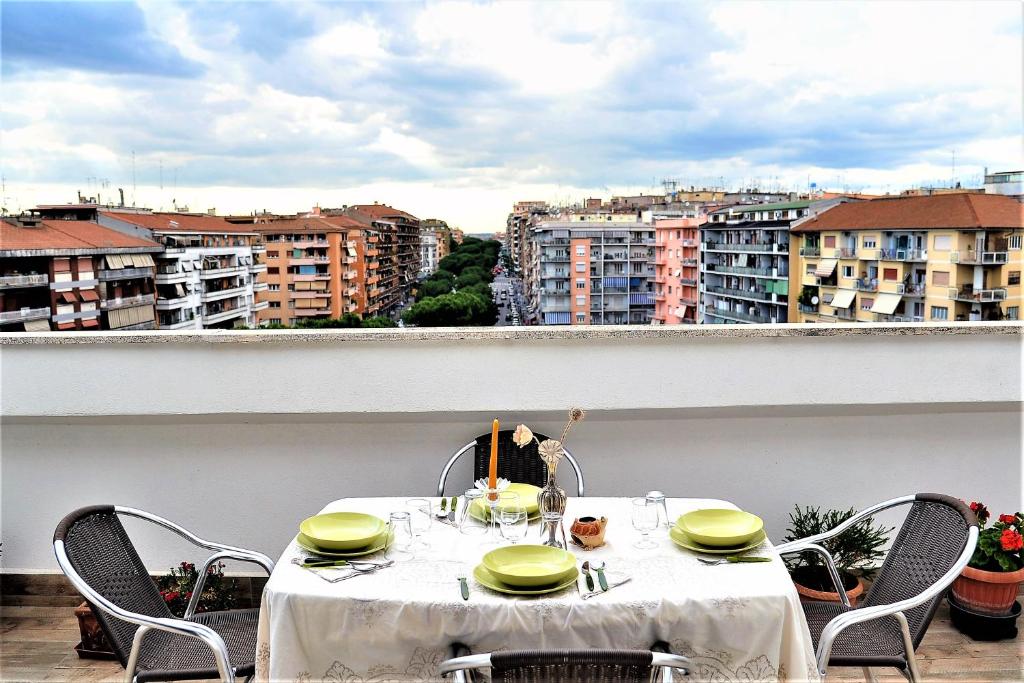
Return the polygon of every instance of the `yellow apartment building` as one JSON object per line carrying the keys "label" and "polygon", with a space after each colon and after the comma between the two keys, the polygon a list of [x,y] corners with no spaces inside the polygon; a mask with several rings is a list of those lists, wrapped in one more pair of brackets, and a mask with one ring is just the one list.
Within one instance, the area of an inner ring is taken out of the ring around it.
{"label": "yellow apartment building", "polygon": [[791,228],[796,259],[790,271],[789,320],[799,322],[916,322],[1020,319],[1024,204],[1006,196],[965,193],[885,198],[841,204],[801,221]]}

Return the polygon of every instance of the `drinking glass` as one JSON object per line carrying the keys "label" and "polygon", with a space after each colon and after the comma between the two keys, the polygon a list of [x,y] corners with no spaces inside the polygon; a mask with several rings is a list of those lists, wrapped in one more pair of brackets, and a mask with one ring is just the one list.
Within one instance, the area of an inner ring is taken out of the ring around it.
{"label": "drinking glass", "polygon": [[410,513],[405,511],[397,511],[390,514],[389,522],[390,528],[389,532],[392,536],[392,542],[386,554],[389,559],[400,561],[412,559],[414,539]]}
{"label": "drinking glass", "polygon": [[649,501],[657,506],[658,510],[658,518],[657,531],[662,534],[667,534],[673,525],[669,520],[667,510],[666,499],[665,494],[660,491],[655,490],[647,492],[646,497]]}
{"label": "drinking glass", "polygon": [[521,503],[518,495],[514,493],[504,493],[499,496],[497,512],[498,520],[501,526],[501,536],[513,545],[525,538],[528,528],[528,517],[527,510]]}
{"label": "drinking glass", "polygon": [[641,533],[641,538],[633,547],[646,550],[654,548],[658,545],[649,539],[648,534],[658,527],[658,506],[645,497],[632,499],[632,523],[635,529]]}
{"label": "drinking glass", "polygon": [[471,513],[471,508],[478,507],[478,515],[482,510],[482,503],[476,502],[483,500],[484,493],[477,489],[469,489],[464,493],[463,500],[458,508],[458,524],[461,533],[468,535],[482,535],[488,531],[488,523],[483,519],[476,517]]}
{"label": "drinking glass", "polygon": [[405,510],[410,514],[410,523],[416,546],[422,548],[429,548],[429,544],[426,539],[427,535],[430,531],[433,519],[433,515],[432,504],[430,500],[425,498],[412,498],[405,501]]}

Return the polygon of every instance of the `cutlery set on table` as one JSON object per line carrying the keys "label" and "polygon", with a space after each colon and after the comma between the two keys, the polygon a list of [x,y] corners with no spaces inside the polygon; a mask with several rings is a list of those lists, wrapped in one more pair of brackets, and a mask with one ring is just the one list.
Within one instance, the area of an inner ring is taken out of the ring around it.
{"label": "cutlery set on table", "polygon": [[[367,557],[388,549],[394,539],[390,525],[376,516],[352,512],[337,512],[317,515],[302,521],[296,543],[306,555],[291,559],[293,563],[327,581],[333,583],[372,573],[394,565],[394,560],[356,559]],[[332,570],[325,574],[320,570]]]}

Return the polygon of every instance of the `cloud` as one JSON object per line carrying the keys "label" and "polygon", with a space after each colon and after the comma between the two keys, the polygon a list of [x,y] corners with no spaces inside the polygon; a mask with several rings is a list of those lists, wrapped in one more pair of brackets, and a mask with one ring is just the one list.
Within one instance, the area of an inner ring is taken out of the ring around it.
{"label": "cloud", "polygon": [[144,16],[138,6],[124,3],[32,2],[5,2],[0,5],[0,22],[2,26],[2,53],[5,73],[36,67],[68,69],[121,74],[144,74],[152,76],[194,77],[203,73],[200,65],[184,57],[174,45],[156,40],[147,27]]}
{"label": "cloud", "polygon": [[[409,204],[414,213],[441,213],[437,197],[450,202],[445,217],[472,230],[498,227],[515,196],[563,199],[592,193],[654,191],[663,177],[737,185],[765,177],[803,187],[808,177],[873,188],[947,177],[952,149],[966,178],[988,167],[1021,165],[1021,15],[1011,4],[917,3],[461,3],[177,3],[146,0],[140,4],[2,4],[5,97],[1,103],[8,187],[72,187],[93,176],[128,185],[134,151],[136,178],[167,206],[170,180],[203,202],[244,212],[253,196],[284,212],[293,198],[324,196],[346,203],[375,200]],[[205,188],[217,188],[225,200],[215,200]]]}

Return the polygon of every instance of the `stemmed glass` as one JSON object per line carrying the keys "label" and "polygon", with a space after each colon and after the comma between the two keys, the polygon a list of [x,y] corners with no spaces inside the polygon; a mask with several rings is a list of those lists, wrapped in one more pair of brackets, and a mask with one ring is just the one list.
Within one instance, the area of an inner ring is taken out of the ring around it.
{"label": "stemmed glass", "polygon": [[415,540],[415,545],[420,548],[429,548],[429,544],[426,539],[426,537],[430,530],[434,518],[431,500],[424,498],[412,498],[405,501],[405,510],[409,513],[411,529]]}
{"label": "stemmed glass", "polygon": [[501,526],[501,536],[514,545],[526,536],[528,529],[528,514],[526,508],[521,504],[518,494],[512,493],[502,493],[499,497],[497,510],[498,520]]}
{"label": "stemmed glass", "polygon": [[656,543],[649,539],[648,534],[658,527],[658,505],[645,497],[632,499],[632,523],[635,529],[641,533],[641,539],[632,546],[638,549],[649,550],[657,547]]}
{"label": "stemmed glass", "polygon": [[414,539],[410,513],[405,511],[398,511],[390,513],[389,524],[389,532],[392,536],[392,542],[386,554],[389,559],[400,561],[408,560],[413,558],[413,547]]}

